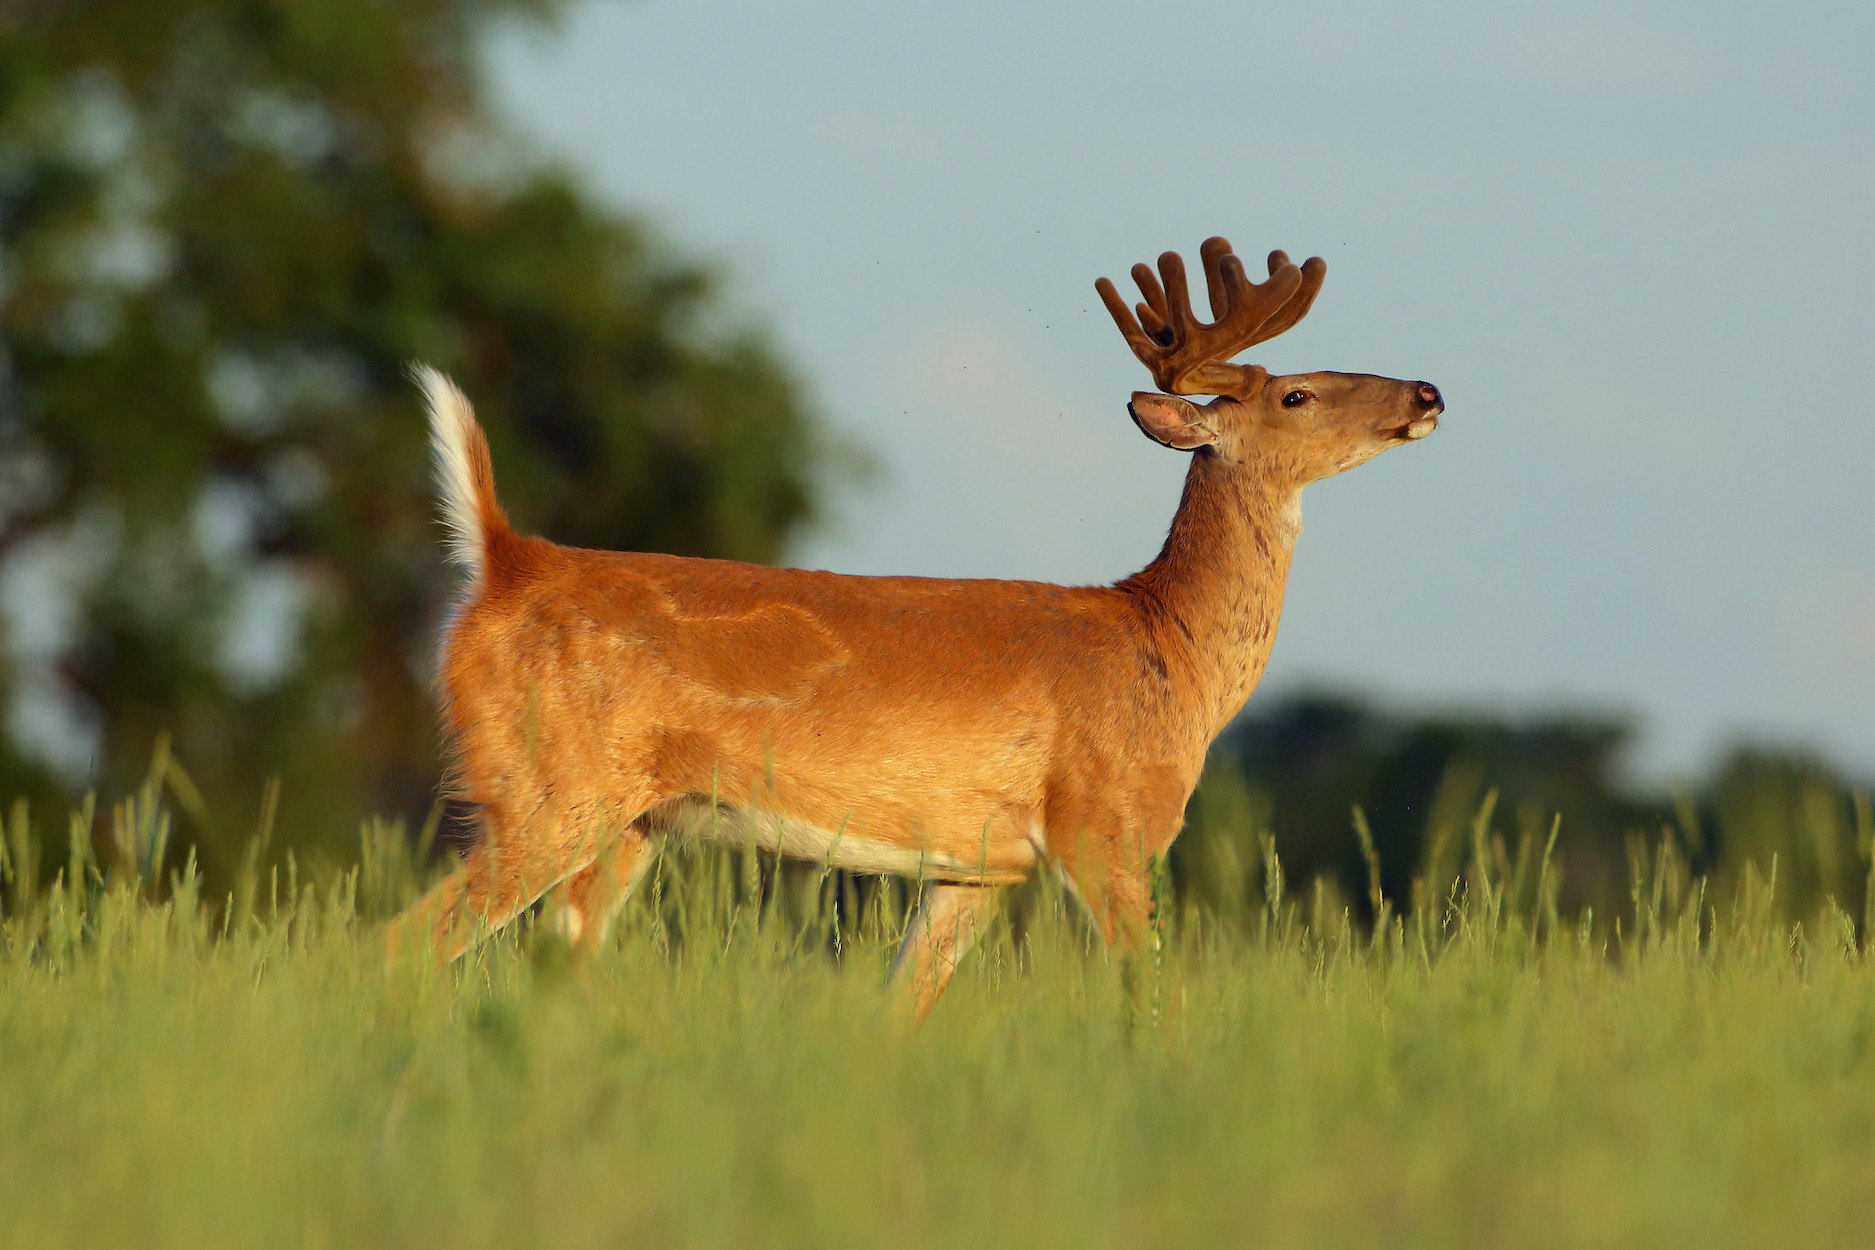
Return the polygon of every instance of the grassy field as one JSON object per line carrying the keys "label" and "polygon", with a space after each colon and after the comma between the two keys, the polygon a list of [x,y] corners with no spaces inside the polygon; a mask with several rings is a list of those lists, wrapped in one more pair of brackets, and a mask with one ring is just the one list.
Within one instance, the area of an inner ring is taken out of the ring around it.
{"label": "grassy field", "polygon": [[1486,808],[1443,900],[1368,928],[1323,895],[1284,898],[1272,863],[1262,895],[1233,911],[1166,901],[1157,948],[1122,977],[1055,887],[1033,888],[916,1037],[893,1029],[883,979],[903,916],[904,891],[670,847],[605,955],[579,966],[542,931],[501,934],[445,976],[384,971],[377,920],[415,887],[397,831],[367,829],[362,867],[308,884],[292,866],[248,873],[231,898],[205,899],[187,861],[160,872],[166,821],[153,789],[112,813],[114,863],[100,868],[82,837],[62,873],[34,872],[16,811],[0,955],[0,1244],[27,1246],[755,1245],[1348,1246],[1866,1245],[1875,1193],[1875,979],[1851,918],[1830,906],[1800,925],[1776,918],[1773,883],[1748,869],[1724,899],[1688,877],[1669,844],[1635,856],[1633,896],[1619,917],[1559,917],[1547,848],[1495,841]]}

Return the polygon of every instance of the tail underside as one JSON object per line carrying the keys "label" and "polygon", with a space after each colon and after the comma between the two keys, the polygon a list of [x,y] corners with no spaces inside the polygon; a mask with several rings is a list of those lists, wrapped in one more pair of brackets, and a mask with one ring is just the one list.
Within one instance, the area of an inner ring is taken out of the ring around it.
{"label": "tail underside", "polygon": [[424,393],[430,419],[432,451],[443,519],[448,531],[449,556],[469,571],[472,581],[479,583],[485,576],[491,547],[499,544],[511,534],[508,520],[496,497],[491,458],[486,438],[465,395],[445,375],[425,364],[412,365],[412,376]]}

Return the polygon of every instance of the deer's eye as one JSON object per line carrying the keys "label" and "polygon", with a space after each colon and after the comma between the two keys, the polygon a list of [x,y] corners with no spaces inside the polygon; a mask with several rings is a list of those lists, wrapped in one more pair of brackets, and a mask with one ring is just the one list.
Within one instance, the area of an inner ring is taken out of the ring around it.
{"label": "deer's eye", "polygon": [[1292,390],[1284,395],[1281,400],[1281,404],[1286,408],[1294,408],[1307,402],[1311,397],[1308,392],[1301,390]]}

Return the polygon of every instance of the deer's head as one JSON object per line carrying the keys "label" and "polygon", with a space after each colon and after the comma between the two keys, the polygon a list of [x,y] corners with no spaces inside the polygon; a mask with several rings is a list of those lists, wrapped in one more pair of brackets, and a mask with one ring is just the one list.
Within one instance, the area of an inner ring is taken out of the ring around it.
{"label": "deer's head", "polygon": [[[1158,275],[1142,263],[1131,271],[1144,297],[1134,317],[1109,279],[1098,279],[1097,289],[1138,358],[1149,368],[1163,393],[1136,392],[1128,409],[1143,432],[1164,445],[1216,457],[1227,465],[1255,466],[1302,484],[1341,472],[1400,442],[1417,440],[1433,430],[1445,405],[1438,389],[1428,382],[1326,372],[1273,376],[1259,366],[1230,363],[1229,356],[1287,330],[1306,314],[1320,288],[1326,263],[1314,257],[1298,268],[1281,250],[1269,255],[1267,281],[1253,284],[1226,239],[1213,237],[1200,250],[1214,320],[1201,324],[1192,313],[1183,262],[1174,251],[1160,256]],[[1194,405],[1185,395],[1216,395],[1210,404]]]}

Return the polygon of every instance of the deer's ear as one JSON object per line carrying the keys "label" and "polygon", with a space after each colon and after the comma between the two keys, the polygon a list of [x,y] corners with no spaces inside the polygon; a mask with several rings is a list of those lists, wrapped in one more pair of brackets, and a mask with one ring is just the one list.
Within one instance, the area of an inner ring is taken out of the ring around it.
{"label": "deer's ear", "polygon": [[1135,392],[1128,406],[1129,414],[1147,436],[1164,445],[1178,450],[1191,451],[1203,446],[1216,444],[1219,436],[1208,422],[1205,410],[1180,397],[1154,392]]}

